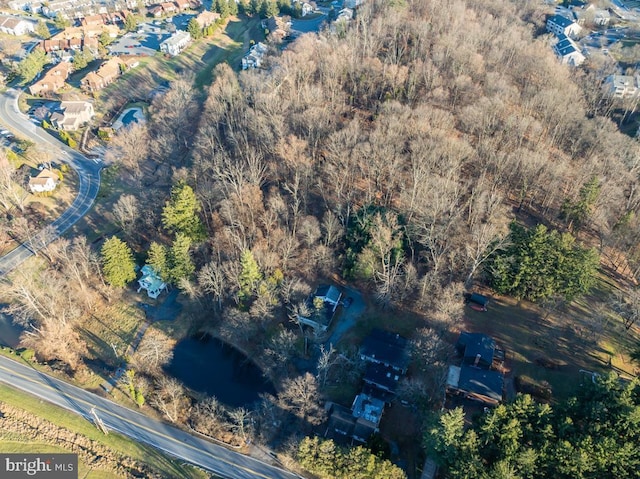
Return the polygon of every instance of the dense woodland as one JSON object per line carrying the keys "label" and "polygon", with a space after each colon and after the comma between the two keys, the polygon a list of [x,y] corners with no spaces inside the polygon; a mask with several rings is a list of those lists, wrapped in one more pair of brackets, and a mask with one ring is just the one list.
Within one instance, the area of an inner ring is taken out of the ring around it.
{"label": "dense woodland", "polygon": [[[316,376],[296,370],[289,359],[296,354],[297,326],[291,321],[317,283],[335,273],[369,287],[380,308],[409,309],[424,316],[426,328],[416,334],[415,345],[429,342],[419,336],[455,329],[460,322],[460,293],[476,281],[488,281],[501,291],[534,300],[551,297],[570,299],[587,290],[598,264],[634,278],[640,274],[638,169],[640,149],[637,141],[623,134],[609,118],[598,115],[604,103],[589,72],[570,71],[555,60],[546,37],[535,35],[543,19],[541,2],[408,0],[396,1],[369,0],[346,30],[303,36],[280,52],[273,50],[266,69],[236,74],[228,64],[219,65],[206,92],[195,89],[189,74],[171,84],[169,91],[152,102],[148,123],[129,128],[111,141],[107,157],[135,193],[123,194],[113,208],[111,220],[121,228],[120,240],[109,240],[99,253],[81,239],[59,242],[47,251],[48,264],[39,271],[21,270],[3,290],[17,319],[32,327],[24,338],[44,359],[61,359],[73,369],[81,368],[85,345],[76,331],[92,308],[117,296],[117,287],[130,281],[134,253],[141,255],[191,298],[197,326],[249,352],[278,385],[279,398],[265,397],[250,428],[245,411],[222,411],[214,399],[189,410],[180,385],[162,376],[159,366],[170,357],[170,347],[156,358],[155,367],[131,376],[129,386],[135,399],[141,390],[170,421],[188,421],[214,433],[223,421],[239,434],[270,444],[296,443],[322,421],[322,370],[338,362],[326,354]],[[551,238],[579,268],[578,277],[557,276],[546,282],[528,279],[517,289],[509,289],[522,272],[511,269],[521,239],[532,238],[531,249]],[[639,310],[625,298],[618,303],[632,325]],[[346,381],[357,367],[354,361],[338,369]],[[109,267],[116,255],[124,270]],[[155,337],[156,345],[171,341]]]}

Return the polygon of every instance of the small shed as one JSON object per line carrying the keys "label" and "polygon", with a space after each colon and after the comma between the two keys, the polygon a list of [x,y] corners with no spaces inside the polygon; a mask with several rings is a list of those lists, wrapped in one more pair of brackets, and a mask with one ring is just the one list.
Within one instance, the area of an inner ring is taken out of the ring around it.
{"label": "small shed", "polygon": [[472,293],[468,298],[469,304],[475,309],[482,311],[487,311],[489,302],[489,298],[485,296],[478,293]]}

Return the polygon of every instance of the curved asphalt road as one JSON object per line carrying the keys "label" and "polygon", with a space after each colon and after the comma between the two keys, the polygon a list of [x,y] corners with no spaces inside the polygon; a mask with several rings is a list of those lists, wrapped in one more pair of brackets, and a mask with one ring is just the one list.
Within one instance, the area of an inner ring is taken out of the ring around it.
{"label": "curved asphalt road", "polygon": [[29,139],[48,152],[50,156],[69,165],[77,173],[79,180],[79,189],[78,194],[68,209],[59,217],[51,223],[50,227],[36,235],[28,244],[24,243],[4,256],[0,258],[0,276],[4,275],[47,244],[54,240],[74,224],[88,212],[97,196],[100,185],[100,171],[103,163],[96,163],[62,143],[31,122],[28,117],[19,111],[18,106],[19,91],[11,89],[0,95],[0,124],[10,130],[17,136]]}
{"label": "curved asphalt road", "polygon": [[108,400],[45,374],[16,361],[0,356],[0,380],[82,416],[93,424],[92,407],[107,429],[117,431],[136,440],[150,445],[171,455],[189,462],[228,479],[302,479],[296,475],[198,438],[176,428],[119,405]]}

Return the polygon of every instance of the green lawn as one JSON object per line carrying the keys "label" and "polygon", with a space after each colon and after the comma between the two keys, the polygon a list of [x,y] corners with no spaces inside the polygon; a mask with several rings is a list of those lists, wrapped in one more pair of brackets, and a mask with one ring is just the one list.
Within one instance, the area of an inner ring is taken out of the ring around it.
{"label": "green lawn", "polygon": [[[494,297],[487,312],[479,312],[465,308],[465,328],[474,332],[481,332],[494,337],[507,354],[505,365],[510,376],[526,375],[538,381],[546,381],[551,385],[555,399],[567,398],[574,393],[580,382],[579,369],[600,372],[605,372],[612,369],[627,376],[632,372],[631,366],[625,358],[633,339],[624,329],[619,319],[607,312],[601,314],[599,307],[611,286],[606,283],[605,278],[601,278],[591,295],[580,299],[556,311],[547,311],[534,304],[508,297]],[[546,368],[539,364],[540,361],[554,363],[554,369]],[[608,366],[611,358],[612,366]]]}
{"label": "green lawn", "polygon": [[[35,442],[29,442],[6,440],[3,436],[5,435],[0,432],[0,447],[4,454],[18,453],[31,454],[58,453],[69,453],[69,451],[61,447]],[[122,477],[111,472],[99,470],[92,470],[88,465],[79,460],[78,469],[78,478],[83,479],[118,479]]]}
{"label": "green lawn", "polygon": [[[202,479],[210,477],[194,467],[186,465],[180,461],[169,458],[150,446],[133,441],[119,434],[112,432],[106,436],[100,432],[90,423],[79,416],[7,386],[3,385],[0,388],[0,400],[17,408],[25,410],[58,426],[63,427],[104,445],[114,451],[148,464],[156,470],[164,473],[166,477],[173,477],[183,479]],[[7,453],[2,440],[0,441],[0,449]],[[15,438],[9,437],[9,442],[15,442]],[[115,477],[113,476],[88,476],[92,477]],[[35,450],[38,445],[32,443]]]}

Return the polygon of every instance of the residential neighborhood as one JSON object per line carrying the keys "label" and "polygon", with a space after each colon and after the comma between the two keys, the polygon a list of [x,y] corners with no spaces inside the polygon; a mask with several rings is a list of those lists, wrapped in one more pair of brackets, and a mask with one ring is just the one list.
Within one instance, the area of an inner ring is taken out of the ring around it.
{"label": "residential neighborhood", "polygon": [[326,0],[6,0],[0,3],[0,446],[17,456],[69,454],[80,477],[137,477],[193,479],[551,479],[637,479],[636,445],[640,438],[634,415],[640,406],[640,108],[640,0],[420,1]]}

